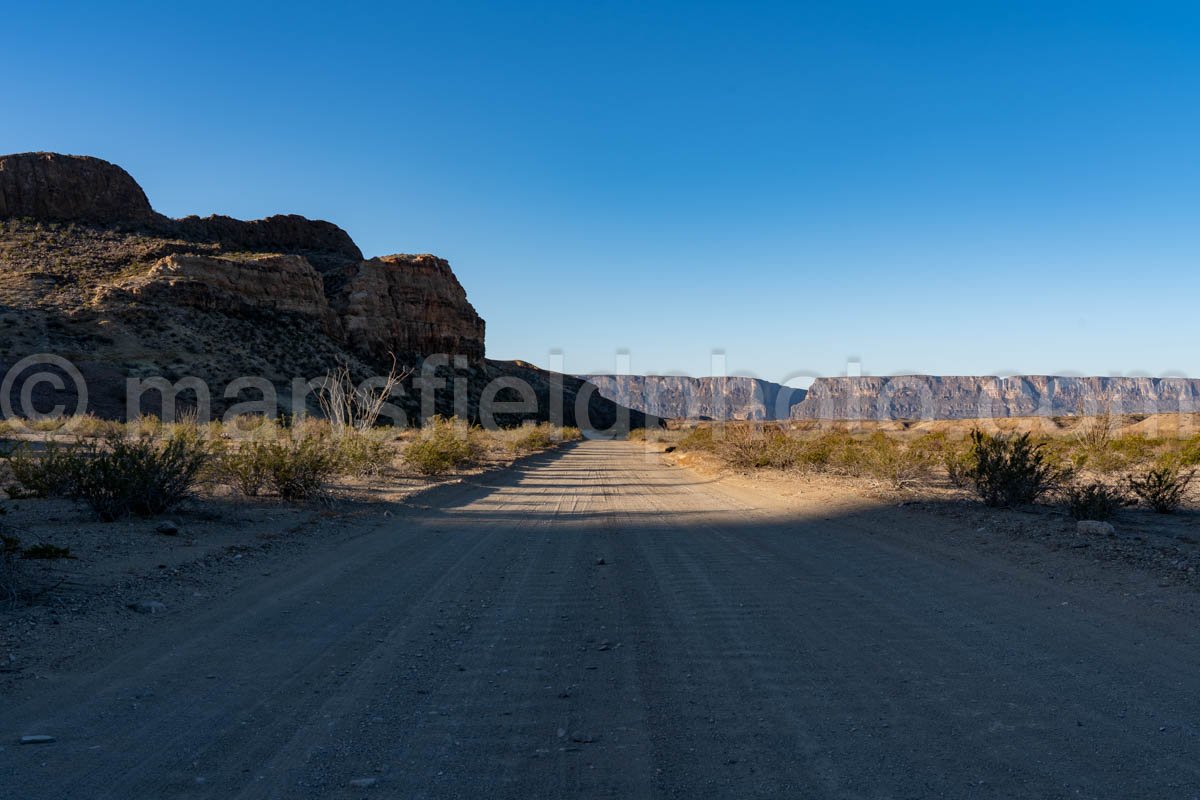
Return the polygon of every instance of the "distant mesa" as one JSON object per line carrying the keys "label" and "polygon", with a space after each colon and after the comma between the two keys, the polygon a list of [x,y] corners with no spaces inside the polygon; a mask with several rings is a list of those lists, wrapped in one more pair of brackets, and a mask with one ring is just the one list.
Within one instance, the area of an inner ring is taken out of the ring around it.
{"label": "distant mesa", "polygon": [[761,379],[739,376],[702,377],[638,375],[589,374],[581,376],[597,386],[601,395],[617,403],[663,419],[671,418],[721,420],[773,420],[790,418],[793,407],[802,401],[806,392]]}
{"label": "distant mesa", "polygon": [[804,401],[791,409],[793,419],[879,420],[962,419],[1113,414],[1200,413],[1200,380],[1181,378],[1119,377],[1080,377],[1033,375],[1008,377],[903,375],[817,378]]}
{"label": "distant mesa", "polygon": [[656,417],[698,420],[941,420],[1112,414],[1200,413],[1200,380],[1183,378],[1030,376],[942,376],[917,375],[816,378],[807,392],[748,377],[696,378],[675,376],[587,375],[605,398]]}

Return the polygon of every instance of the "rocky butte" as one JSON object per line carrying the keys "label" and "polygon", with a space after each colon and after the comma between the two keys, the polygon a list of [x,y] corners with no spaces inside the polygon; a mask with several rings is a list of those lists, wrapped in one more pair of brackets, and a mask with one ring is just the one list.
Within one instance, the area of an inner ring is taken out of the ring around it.
{"label": "rocky butte", "polygon": [[[263,377],[275,384],[286,402],[292,378],[318,378],[340,363],[362,377],[388,371],[394,357],[400,365],[415,366],[434,353],[460,358],[463,368],[443,373],[466,380],[469,416],[476,416],[482,389],[495,377],[520,374],[539,395],[539,410],[510,414],[503,422],[546,417],[551,386],[563,385],[565,423],[574,424],[575,399],[582,393],[597,428],[627,417],[636,425],[643,418],[603,398],[580,379],[486,358],[485,325],[446,260],[427,254],[395,254],[366,259],[349,235],[333,223],[287,214],[247,222],[224,216],[170,218],[154,211],[144,191],[124,169],[95,157],[27,152],[0,157],[0,370],[33,353],[58,353],[78,365],[88,382],[91,410],[107,417],[125,414],[124,379],[161,376],[173,381],[196,375],[214,387],[213,408],[254,399],[239,392],[223,398],[220,390],[241,376]],[[447,390],[438,399],[438,413],[458,413]],[[418,402],[411,392],[398,402],[416,414]]]}

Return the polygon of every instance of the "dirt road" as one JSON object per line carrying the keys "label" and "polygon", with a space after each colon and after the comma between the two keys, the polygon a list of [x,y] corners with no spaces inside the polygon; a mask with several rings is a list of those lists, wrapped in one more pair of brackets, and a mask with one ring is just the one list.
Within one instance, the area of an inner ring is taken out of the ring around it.
{"label": "dirt road", "polygon": [[[786,510],[766,493],[733,488],[660,463],[635,444],[588,442],[467,483],[435,490],[348,543],[309,551],[255,583],[187,614],[166,613],[128,650],[40,684],[0,709],[0,795],[6,798],[325,797],[429,797],[1148,798],[1200,798],[1200,641],[1193,622],[1091,588],[1065,586],[981,555],[940,553],[923,544],[922,527],[956,523],[890,508],[817,503]],[[58,737],[52,744],[16,745],[19,735],[44,733]]]}

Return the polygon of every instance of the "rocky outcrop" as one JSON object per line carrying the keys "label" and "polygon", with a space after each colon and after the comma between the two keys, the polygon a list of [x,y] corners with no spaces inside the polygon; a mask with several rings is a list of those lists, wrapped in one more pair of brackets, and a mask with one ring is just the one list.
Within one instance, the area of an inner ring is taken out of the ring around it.
{"label": "rocky outcrop", "polygon": [[[495,419],[509,424],[550,418],[561,407],[561,422],[599,428],[641,426],[643,416],[602,397],[589,383],[522,364],[485,360],[484,324],[446,261],[431,255],[396,255],[366,260],[346,232],[331,223],[290,215],[246,222],[222,216],[170,219],[154,212],[141,189],[124,170],[97,159],[47,154],[0,156],[0,312],[6,335],[0,337],[0,367],[37,352],[57,352],[76,363],[88,381],[90,409],[107,416],[156,412],[154,394],[131,410],[125,393],[127,377],[200,378],[213,387],[213,410],[258,399],[245,387],[224,393],[245,376],[263,377],[287,408],[296,379],[318,377],[341,363],[360,379],[393,367],[416,368],[396,402],[412,420],[431,413],[461,414],[480,421],[488,398],[490,382],[502,377],[501,390],[509,395],[528,385],[536,401],[530,409],[502,406]],[[428,369],[449,388],[435,389],[416,391]],[[65,220],[68,224],[42,225],[45,220]],[[510,387],[509,377],[525,382]]]}
{"label": "rocky outcrop", "polygon": [[172,255],[158,261],[145,273],[125,281],[116,288],[128,292],[138,299],[158,301],[205,310],[245,315],[265,312],[295,314],[319,320],[329,333],[337,333],[337,323],[325,297],[321,275],[302,257],[290,255],[262,256],[238,259],[189,255]]}
{"label": "rocky outcrop", "polygon": [[401,358],[412,354],[462,356],[473,361],[484,359],[484,322],[468,301],[465,291],[444,259],[427,255],[391,255],[359,262],[347,268],[343,280],[330,298],[331,305],[341,322],[347,343],[358,350],[377,356],[396,355]]}
{"label": "rocky outcrop", "polygon": [[321,220],[313,220],[297,215],[277,215],[258,220],[244,221],[225,216],[215,215],[203,218],[192,216],[172,221],[171,228],[182,237],[193,241],[216,242],[229,251],[275,252],[307,255],[311,261],[319,266],[338,267],[345,263],[362,261],[363,255],[348,233],[335,224]]}
{"label": "rocky outcrop", "polygon": [[913,375],[886,377],[853,377],[817,378],[804,401],[792,408],[793,419],[885,420],[890,419],[960,419],[1083,414],[1144,414],[1200,411],[1200,380],[1177,378],[1018,376],[1003,378],[990,376],[933,376]]}
{"label": "rocky outcrop", "polygon": [[766,420],[787,419],[793,406],[805,397],[804,389],[792,389],[773,382],[743,376],[709,377],[618,375],[587,375],[582,377],[597,386],[602,396],[620,404],[659,418]]}
{"label": "rocky outcrop", "polygon": [[36,153],[0,156],[0,217],[14,218],[4,224],[19,227],[25,217],[83,223],[49,237],[12,231],[44,246],[18,248],[22,267],[59,284],[102,279],[106,269],[114,279],[100,286],[92,299],[101,303],[125,295],[235,315],[274,311],[318,318],[328,334],[364,356],[382,360],[392,355],[408,364],[435,352],[479,362],[484,358],[484,325],[446,261],[431,255],[395,255],[367,260],[347,232],[332,223],[288,214],[247,222],[224,216],[169,218],[155,213],[140,186],[121,168],[96,158]]}
{"label": "rocky outcrop", "polygon": [[105,223],[120,222],[148,222],[157,218],[143,190],[125,170],[109,162],[92,157],[39,152],[0,156],[0,217],[29,217],[48,220],[67,220]]}

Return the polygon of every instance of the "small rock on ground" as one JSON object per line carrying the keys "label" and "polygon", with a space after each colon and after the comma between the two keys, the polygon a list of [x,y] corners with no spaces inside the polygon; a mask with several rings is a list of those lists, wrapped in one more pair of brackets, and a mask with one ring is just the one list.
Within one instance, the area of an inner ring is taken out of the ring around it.
{"label": "small rock on ground", "polygon": [[376,778],[360,778],[356,779],[349,780],[349,786],[355,788],[365,788],[370,787],[376,784],[377,780]]}
{"label": "small rock on ground", "polygon": [[40,734],[38,735],[25,735],[20,738],[20,744],[38,744],[51,743],[56,741],[55,737],[48,735]]}
{"label": "small rock on ground", "polygon": [[166,606],[162,602],[154,600],[145,600],[132,602],[127,604],[127,608],[138,613],[149,614],[161,613],[166,610]]}

